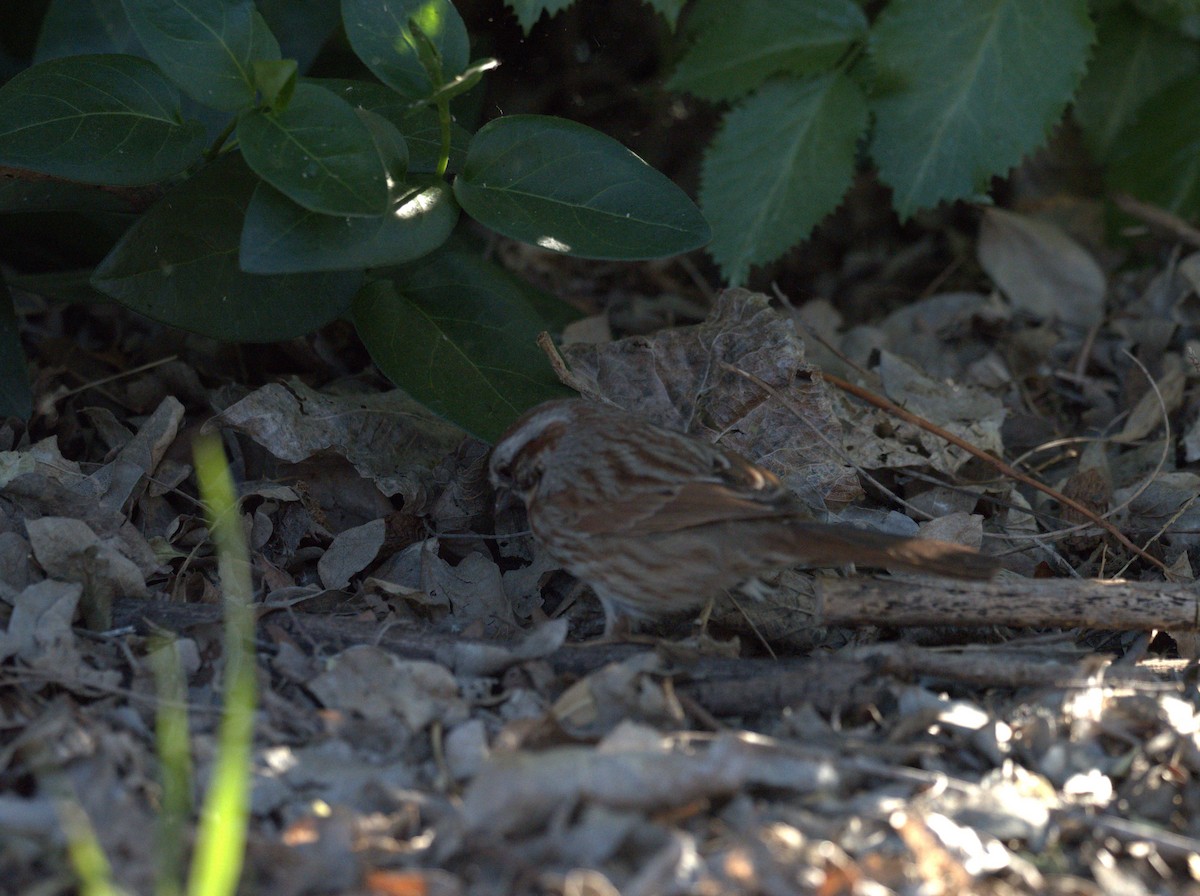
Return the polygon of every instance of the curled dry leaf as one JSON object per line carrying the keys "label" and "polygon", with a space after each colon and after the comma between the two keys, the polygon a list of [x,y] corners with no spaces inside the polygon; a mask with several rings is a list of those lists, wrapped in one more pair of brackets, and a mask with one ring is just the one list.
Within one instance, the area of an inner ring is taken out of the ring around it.
{"label": "curled dry leaf", "polygon": [[326,451],[345,457],[360,474],[374,481],[385,496],[403,496],[407,507],[418,508],[425,501],[433,467],[461,441],[463,432],[430,413],[397,389],[387,393],[326,394],[318,392],[295,380],[286,385],[270,383],[229,407],[214,419],[213,425],[227,425],[251,437],[279,459],[295,463]]}
{"label": "curled dry leaf", "polygon": [[[834,447],[841,443],[841,427],[830,390],[806,359],[805,347],[792,322],[772,309],[767,296],[739,288],[722,291],[710,317],[699,325],[667,329],[648,337],[633,337],[602,345],[567,345],[562,352],[577,377],[594,384],[594,393],[636,414],[668,428],[699,435],[741,455],[778,475],[793,491],[817,503],[846,503],[862,495],[856,476]],[[764,387],[739,371],[761,380],[777,397],[766,394]]]}
{"label": "curled dry leaf", "polygon": [[425,661],[403,660],[388,652],[375,647],[363,645],[342,651],[330,660],[325,671],[309,682],[309,688],[325,705],[358,712],[365,717],[396,717],[412,731],[420,731],[435,720],[449,725],[462,721],[467,717],[467,708],[460,696],[457,680],[444,666]]}
{"label": "curled dry leaf", "polygon": [[1036,319],[1054,318],[1075,326],[1090,327],[1102,319],[1105,306],[1106,278],[1101,268],[1088,252],[1055,224],[996,208],[989,208],[984,213],[979,235],[978,256],[981,265],[1014,307]]}

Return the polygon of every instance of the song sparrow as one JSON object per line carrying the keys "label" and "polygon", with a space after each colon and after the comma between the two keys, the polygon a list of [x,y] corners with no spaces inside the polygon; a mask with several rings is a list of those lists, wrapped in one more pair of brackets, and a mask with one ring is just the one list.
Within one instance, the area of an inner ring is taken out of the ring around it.
{"label": "song sparrow", "polygon": [[774,475],[735,454],[691,436],[659,427],[614,407],[576,399],[547,402],[525,413],[496,444],[489,464],[494,486],[511,490],[524,501],[532,533],[566,570],[593,588],[604,608],[609,636],[619,615],[654,619],[700,609],[708,599],[760,573],[802,564],[834,566],[851,563],[974,579],[990,578],[998,566],[993,559],[964,546],[940,541],[895,536],[846,525],[815,522]]}

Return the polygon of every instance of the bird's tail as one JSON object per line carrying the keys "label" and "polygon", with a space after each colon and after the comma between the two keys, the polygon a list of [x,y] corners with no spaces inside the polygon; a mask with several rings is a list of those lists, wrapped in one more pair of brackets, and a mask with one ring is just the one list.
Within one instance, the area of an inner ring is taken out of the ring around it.
{"label": "bird's tail", "polygon": [[1000,567],[994,558],[966,546],[938,540],[893,535],[842,524],[828,524],[796,520],[787,527],[778,527],[764,537],[777,542],[771,546],[779,551],[781,559],[790,554],[793,562],[827,566],[853,564],[937,575],[954,578],[981,580],[991,578]]}

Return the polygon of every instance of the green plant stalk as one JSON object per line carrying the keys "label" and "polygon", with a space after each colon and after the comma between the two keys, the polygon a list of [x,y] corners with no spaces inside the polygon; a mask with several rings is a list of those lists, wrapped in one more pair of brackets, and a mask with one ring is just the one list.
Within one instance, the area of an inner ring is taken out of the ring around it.
{"label": "green plant stalk", "polygon": [[176,639],[165,638],[153,646],[148,658],[156,680],[159,703],[156,718],[156,741],[161,773],[162,801],[157,834],[158,842],[156,853],[156,896],[178,896],[182,891],[186,824],[191,814],[192,771],[190,758],[185,686]]}
{"label": "green plant stalk", "polygon": [[73,797],[58,799],[58,814],[67,838],[68,857],[80,882],[80,891],[83,896],[123,896],[124,892],[112,883],[111,867],[99,843],[94,830],[86,813]]}
{"label": "green plant stalk", "polygon": [[443,95],[440,89],[445,83],[445,74],[443,68],[441,55],[434,43],[419,25],[415,18],[409,18],[408,25],[413,36],[419,59],[432,84],[438,116],[440,133],[439,156],[436,172],[439,178],[443,177],[447,171],[451,144],[449,98]]}
{"label": "green plant stalk", "polygon": [[189,896],[226,896],[235,892],[241,873],[248,820],[251,777],[250,764],[257,687],[254,648],[254,623],[248,550],[242,528],[232,479],[218,435],[206,434],[197,439],[193,447],[201,496],[207,509],[211,536],[216,547],[225,608],[225,669],[226,689],[213,774],[201,813],[196,846],[188,888]]}
{"label": "green plant stalk", "polygon": [[439,178],[444,177],[447,171],[451,146],[451,117],[449,105],[449,99],[439,98],[437,106],[440,135],[439,155],[436,172]]}
{"label": "green plant stalk", "polygon": [[234,116],[227,125],[215,139],[212,144],[204,153],[205,160],[210,162],[217,158],[225,144],[236,129],[238,119]]}

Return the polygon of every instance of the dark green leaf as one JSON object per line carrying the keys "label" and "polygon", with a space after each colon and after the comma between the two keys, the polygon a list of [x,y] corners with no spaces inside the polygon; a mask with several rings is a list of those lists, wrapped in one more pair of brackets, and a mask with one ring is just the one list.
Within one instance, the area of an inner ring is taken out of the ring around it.
{"label": "dark green leaf", "polygon": [[1187,218],[1200,217],[1200,75],[1192,75],[1179,80],[1142,105],[1138,117],[1117,136],[1105,177],[1111,187],[1128,192]]}
{"label": "dark green leaf", "polygon": [[444,83],[444,68],[440,52],[430,36],[426,34],[415,18],[410,18],[407,24],[413,39],[413,43],[419,63],[425,71],[431,83],[438,86]]}
{"label": "dark green leaf", "polygon": [[297,62],[292,59],[282,59],[280,60],[254,61],[253,66],[255,84],[264,102],[274,110],[284,109],[288,104],[295,90],[297,74]]}
{"label": "dark green leaf", "polygon": [[667,86],[718,101],[732,99],[754,89],[774,74],[788,73],[800,75],[822,73],[831,68],[854,42],[864,39],[868,22],[859,5],[851,0],[750,0],[734,5],[725,0],[700,0],[691,15],[704,17],[695,42],[681,60]]}
{"label": "dark green leaf", "polygon": [[387,209],[388,195],[384,169],[369,129],[360,121],[353,108],[330,92],[307,82],[298,84],[287,108],[275,113],[259,109],[248,110],[240,117],[237,130],[241,149],[249,165],[258,175],[301,206],[327,215],[380,215]]}
{"label": "dark green leaf", "polygon": [[0,89],[0,163],[87,183],[130,185],[154,182],[176,174],[197,159],[203,147],[204,131],[197,123],[181,121],[178,93],[152,63],[130,55],[73,56],[40,64],[21,72]]}
{"label": "dark green leaf", "polygon": [[11,295],[2,277],[0,277],[0,420],[10,416],[26,420],[32,415],[32,397],[24,351],[19,336],[17,319]]}
{"label": "dark green leaf", "polygon": [[283,57],[296,59],[299,71],[307,71],[323,46],[335,31],[340,31],[341,17],[339,5],[331,0],[316,0],[312,2],[298,2],[294,0],[257,0],[256,6],[277,39]]}
{"label": "dark green leaf", "polygon": [[1097,46],[1075,100],[1074,117],[1079,123],[1088,146],[1097,161],[1106,161],[1113,150],[1117,134],[1132,121],[1142,103],[1180,77],[1196,72],[1200,65],[1197,44],[1134,13],[1125,6],[1108,9],[1099,21]]}
{"label": "dark green leaf", "polygon": [[1142,15],[1151,18],[1160,24],[1190,39],[1200,39],[1200,4],[1195,0],[1133,0],[1132,6]]}
{"label": "dark green leaf", "polygon": [[391,0],[385,3],[378,0],[342,0],[342,11],[346,34],[355,52],[372,73],[410,101],[427,98],[435,87],[419,58],[416,40],[408,24],[410,19],[415,20],[440,54],[444,78],[450,78],[460,73],[468,63],[468,35],[463,21],[449,0]]}
{"label": "dark green leaf", "polygon": [[393,196],[397,187],[389,186],[403,181],[408,172],[408,148],[404,137],[392,123],[381,115],[362,109],[356,109],[355,113],[367,128],[371,135],[386,176],[386,181]]}
{"label": "dark green leaf", "polygon": [[[409,149],[409,171],[419,173],[435,173],[440,146],[440,127],[436,110],[424,106],[413,109],[411,103],[386,86],[360,81],[337,79],[309,79],[310,83],[324,87],[342,98],[352,106],[379,114],[393,123],[402,134]],[[461,170],[471,136],[463,127],[451,122],[451,148],[449,171],[454,172]]]}
{"label": "dark green leaf", "polygon": [[68,56],[90,54],[119,54],[144,55],[126,16],[120,0],[90,0],[86,4],[76,0],[52,0],[46,10],[33,59],[34,64]]}
{"label": "dark green leaf", "polygon": [[658,14],[664,18],[671,29],[675,29],[678,18],[685,4],[686,0],[645,0]]}
{"label": "dark green leaf", "polygon": [[474,88],[481,80],[485,73],[498,67],[499,63],[496,59],[486,58],[471,63],[463,72],[449,80],[434,90],[430,97],[431,102],[448,102]]}
{"label": "dark green leaf", "polygon": [[258,181],[239,156],[231,155],[212,163],[166,196],[132,227],[94,273],[92,284],[127,307],[172,326],[225,340],[255,342],[280,340],[308,332],[344,313],[362,278],[359,274],[336,273],[263,276],[242,273],[236,260],[245,210]]}
{"label": "dark green leaf", "polygon": [[570,6],[575,0],[508,0],[507,4],[515,13],[522,28],[527,34],[545,12],[551,17]]}
{"label": "dark green leaf", "polygon": [[1007,171],[1044,140],[1051,126],[1058,122],[1084,71],[1093,33],[1086,0],[892,0],[873,25],[870,44],[876,80],[872,153],[883,181],[893,188],[893,204],[902,217],[942,201],[970,197],[985,190],[991,177]]}
{"label": "dark green leaf", "polygon": [[253,62],[280,59],[279,45],[251,0],[124,0],[125,10],[131,24],[147,53],[178,86],[201,103],[227,111],[239,110],[251,106],[255,97]]}
{"label": "dark green leaf", "polygon": [[258,187],[248,209],[241,242],[241,266],[254,273],[284,273],[376,267],[400,264],[425,256],[444,243],[458,221],[459,209],[446,182],[430,179],[426,186],[398,190],[392,209],[385,215],[371,218],[322,216],[302,208],[265,183]]}
{"label": "dark green leaf", "polygon": [[427,407],[485,440],[494,441],[521,411],[541,401],[570,393],[556,381],[535,339],[548,324],[536,311],[531,288],[498,267],[482,260],[477,254],[448,247],[400,270],[393,281],[379,280],[366,286],[353,301],[353,316],[360,335],[376,363],[391,380]]}
{"label": "dark green leaf", "polygon": [[851,182],[855,163],[855,148],[868,123],[867,103],[856,83],[843,74],[835,73],[803,80],[787,78],[769,82],[728,114],[705,156],[700,197],[706,214],[714,223],[714,235],[709,250],[731,285],[743,283],[751,266],[773,260],[810,233],[813,227],[837,206]]}
{"label": "dark green leaf", "polygon": [[472,140],[463,172],[454,181],[455,194],[465,211],[485,225],[505,235],[552,250],[581,257],[628,260],[661,257],[689,251],[706,243],[710,235],[706,221],[684,192],[617,141],[584,125],[551,116],[518,115],[499,118],[484,126]]}

